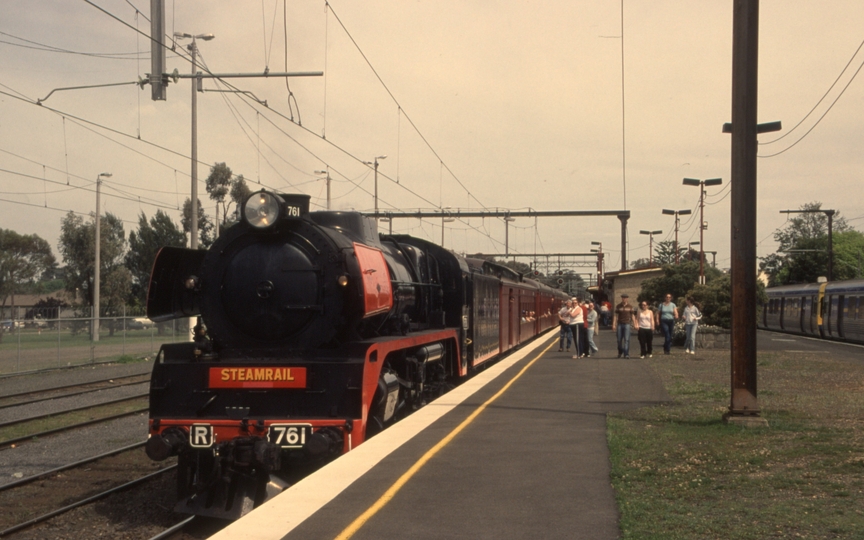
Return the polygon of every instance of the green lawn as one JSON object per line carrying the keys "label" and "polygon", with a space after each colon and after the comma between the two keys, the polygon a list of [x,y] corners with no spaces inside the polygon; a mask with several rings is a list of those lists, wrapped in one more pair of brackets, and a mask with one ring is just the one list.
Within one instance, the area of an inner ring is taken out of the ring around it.
{"label": "green lawn", "polygon": [[864,538],[864,364],[837,361],[826,355],[760,354],[758,358],[760,406],[769,428],[747,428],[724,424],[721,419],[729,404],[729,351],[711,351],[692,356],[681,355],[664,356],[648,361],[662,379],[675,403],[609,415],[607,432],[612,460],[612,481],[619,502],[623,538],[648,539],[734,538],[739,539],[783,538]]}

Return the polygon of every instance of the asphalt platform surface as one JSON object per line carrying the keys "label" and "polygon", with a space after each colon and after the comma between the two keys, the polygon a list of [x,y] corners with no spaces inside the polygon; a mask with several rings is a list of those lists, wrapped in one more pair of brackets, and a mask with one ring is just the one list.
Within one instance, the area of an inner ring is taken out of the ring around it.
{"label": "asphalt platform surface", "polygon": [[[594,339],[601,351],[589,358],[574,359],[571,353],[560,352],[550,333],[526,348],[534,349],[481,388],[377,462],[332,499],[321,494],[326,476],[312,475],[213,538],[251,539],[278,538],[335,538],[367,511],[431,450],[435,453],[372,515],[352,533],[354,539],[407,538],[584,539],[612,539],[620,537],[617,508],[609,477],[610,465],[606,436],[606,413],[660,403],[669,399],[658,377],[639,357],[618,360],[613,333],[607,329]],[[322,505],[301,518],[291,518],[297,507],[286,494],[298,488],[294,501],[320,499]],[[361,449],[373,446],[420,413],[416,413],[335,462],[355,454],[354,459],[363,459]],[[479,409],[476,417],[447,443],[446,436]],[[488,401],[512,380],[512,384],[492,402]]]}

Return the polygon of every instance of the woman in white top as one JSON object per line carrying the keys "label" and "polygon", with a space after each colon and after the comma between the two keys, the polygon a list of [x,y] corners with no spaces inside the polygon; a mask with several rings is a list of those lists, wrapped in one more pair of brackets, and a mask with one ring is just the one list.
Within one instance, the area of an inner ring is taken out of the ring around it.
{"label": "woman in white top", "polygon": [[653,342],[653,335],[655,327],[655,316],[653,311],[648,307],[648,303],[644,301],[640,303],[636,316],[638,327],[638,340],[640,344],[640,358],[653,357],[653,352],[652,348]]}
{"label": "woman in white top", "polygon": [[685,325],[686,340],[685,343],[685,353],[691,354],[695,354],[695,338],[698,322],[702,317],[701,312],[697,306],[692,296],[688,296],[686,300],[687,305],[684,310],[683,314]]}

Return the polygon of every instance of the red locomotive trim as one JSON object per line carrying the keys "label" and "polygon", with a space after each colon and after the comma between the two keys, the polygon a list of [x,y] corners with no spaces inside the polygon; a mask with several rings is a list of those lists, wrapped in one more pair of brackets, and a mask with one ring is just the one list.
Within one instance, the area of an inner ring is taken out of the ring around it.
{"label": "red locomotive trim", "polygon": [[[364,369],[362,399],[362,425],[363,429],[358,432],[359,437],[364,437],[371,402],[377,389],[378,381],[383,363],[389,353],[400,350],[408,349],[439,342],[452,341],[455,346],[456,359],[461,358],[457,331],[454,327],[440,330],[429,331],[396,338],[383,338],[377,341],[367,349]],[[355,436],[355,446],[361,443],[363,439]],[[461,367],[461,362],[456,361],[460,368],[460,376],[465,374]]]}
{"label": "red locomotive trim", "polygon": [[364,294],[364,318],[389,311],[393,306],[392,287],[386,261],[381,250],[354,242],[353,246],[362,278]]}
{"label": "red locomotive trim", "polygon": [[306,367],[267,366],[227,366],[225,367],[211,367],[209,371],[208,388],[306,388]]}

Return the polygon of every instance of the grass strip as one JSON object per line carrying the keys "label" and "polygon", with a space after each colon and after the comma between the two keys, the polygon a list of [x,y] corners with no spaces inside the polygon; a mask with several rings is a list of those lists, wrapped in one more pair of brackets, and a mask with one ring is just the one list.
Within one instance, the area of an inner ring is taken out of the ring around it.
{"label": "grass strip", "polygon": [[612,464],[612,482],[619,504],[623,539],[652,539],[730,538],[743,539],[786,538],[864,538],[864,364],[822,354],[760,353],[758,357],[760,407],[770,426],[766,428],[746,428],[722,423],[721,417],[729,405],[730,351],[701,351],[694,357],[678,352],[647,361],[663,381],[674,403],[608,415],[607,432]]}

